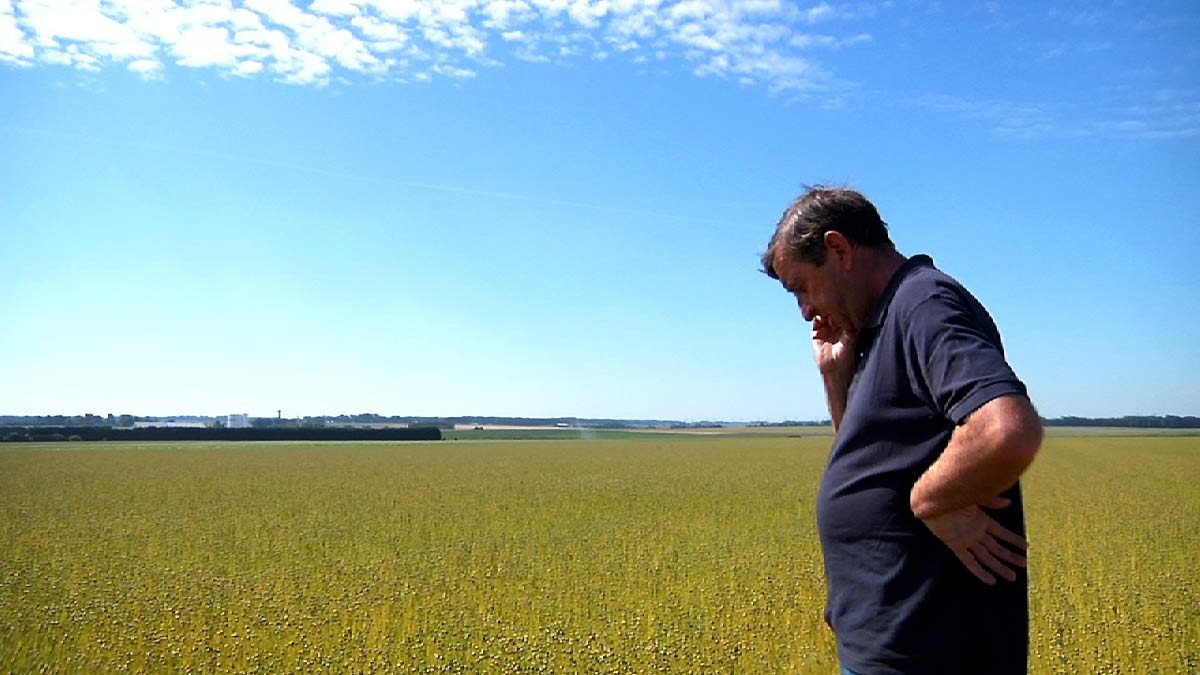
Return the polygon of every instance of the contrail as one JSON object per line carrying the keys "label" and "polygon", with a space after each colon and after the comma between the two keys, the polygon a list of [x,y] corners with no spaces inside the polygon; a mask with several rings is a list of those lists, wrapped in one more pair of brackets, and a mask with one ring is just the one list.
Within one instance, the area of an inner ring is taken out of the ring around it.
{"label": "contrail", "polygon": [[42,136],[108,146],[187,156],[268,167],[278,169],[370,183],[481,197],[493,198],[549,206],[582,209],[627,215],[686,222],[703,223],[734,227],[739,224],[730,221],[610,206],[581,201],[567,200],[409,180],[376,177],[348,172],[330,170],[306,165],[232,154],[182,146],[136,142],[89,135],[7,125],[0,125],[0,129],[24,134]]}

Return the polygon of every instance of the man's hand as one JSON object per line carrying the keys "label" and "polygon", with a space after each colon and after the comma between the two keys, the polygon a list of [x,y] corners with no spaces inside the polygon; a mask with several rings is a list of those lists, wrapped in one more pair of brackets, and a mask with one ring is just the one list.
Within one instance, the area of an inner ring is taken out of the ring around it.
{"label": "man's hand", "polygon": [[843,378],[848,382],[853,373],[854,363],[855,335],[838,327],[832,322],[817,314],[813,319],[812,325],[813,331],[812,336],[814,355],[821,374],[834,375]]}
{"label": "man's hand", "polygon": [[854,372],[856,335],[838,327],[821,315],[817,315],[813,317],[813,330],[812,339],[815,359],[822,376],[830,409],[832,423],[836,432],[840,427],[848,401],[848,391]]}
{"label": "man's hand", "polygon": [[[944,542],[972,574],[988,585],[995,585],[996,579],[992,572],[1009,581],[1016,580],[1016,572],[1009,566],[1026,568],[1026,559],[1023,554],[1028,547],[1026,540],[1001,525],[974,504],[957,510],[923,519],[926,526],[940,539]],[[996,509],[1008,507],[1012,501],[1001,497],[996,497],[981,505],[988,508]],[[1005,542],[1018,549],[1020,553],[1005,545]]]}

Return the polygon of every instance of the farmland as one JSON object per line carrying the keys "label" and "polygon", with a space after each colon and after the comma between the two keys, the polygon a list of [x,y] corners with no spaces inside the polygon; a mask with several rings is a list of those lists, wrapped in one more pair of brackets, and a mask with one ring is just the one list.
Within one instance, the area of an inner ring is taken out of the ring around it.
{"label": "farmland", "polygon": [[[0,449],[0,672],[203,672],[650,673],[832,673],[836,662],[832,636],[821,620],[824,590],[812,505],[829,437],[629,435],[606,440],[473,441],[399,444],[30,444]],[[1025,482],[1031,549],[1032,673],[1200,673],[1200,436],[1115,437],[1052,435]]]}

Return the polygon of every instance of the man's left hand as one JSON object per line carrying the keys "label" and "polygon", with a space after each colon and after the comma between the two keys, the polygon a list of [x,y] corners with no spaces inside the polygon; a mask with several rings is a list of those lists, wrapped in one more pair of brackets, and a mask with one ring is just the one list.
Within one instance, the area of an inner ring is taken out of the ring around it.
{"label": "man's left hand", "polygon": [[1007,498],[996,497],[981,505],[973,505],[924,519],[926,526],[940,539],[944,542],[972,574],[988,585],[993,585],[997,582],[993,572],[1008,581],[1014,581],[1017,575],[1013,567],[1026,568],[1026,559],[1023,554],[1029,543],[1022,537],[1004,527],[982,510],[980,506],[995,509],[1008,507],[1011,502]]}

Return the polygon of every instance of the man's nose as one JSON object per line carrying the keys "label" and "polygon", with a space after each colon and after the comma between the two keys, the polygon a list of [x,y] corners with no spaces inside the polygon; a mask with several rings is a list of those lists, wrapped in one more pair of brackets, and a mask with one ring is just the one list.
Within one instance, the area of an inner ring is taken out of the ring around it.
{"label": "man's nose", "polygon": [[802,298],[797,297],[797,303],[800,310],[805,321],[810,322],[812,321],[815,315],[814,308],[810,305],[806,304]]}

